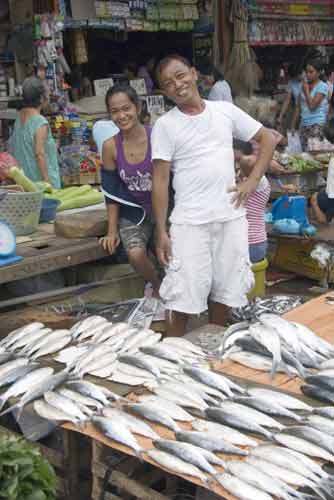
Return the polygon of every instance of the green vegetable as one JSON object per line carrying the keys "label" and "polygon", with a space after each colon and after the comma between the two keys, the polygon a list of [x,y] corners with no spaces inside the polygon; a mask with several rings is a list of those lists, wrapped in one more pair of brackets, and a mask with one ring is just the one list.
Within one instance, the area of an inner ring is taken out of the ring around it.
{"label": "green vegetable", "polygon": [[9,169],[9,176],[19,185],[27,192],[35,192],[39,191],[35,183],[31,181],[28,177],[25,176],[22,170],[17,167],[14,166]]}
{"label": "green vegetable", "polygon": [[45,181],[37,181],[35,184],[39,190],[44,191],[42,192],[52,194],[53,190],[51,184]]}
{"label": "green vegetable", "polygon": [[58,211],[68,210],[69,209],[80,208],[100,203],[102,203],[104,199],[104,195],[96,190],[91,189],[90,193],[81,194],[81,196],[75,196],[71,198],[63,200],[58,208]]}
{"label": "green vegetable", "polygon": [[54,470],[47,461],[41,454],[38,448],[34,446],[21,437],[13,434],[0,433],[0,498],[10,500],[56,500],[56,476]]}

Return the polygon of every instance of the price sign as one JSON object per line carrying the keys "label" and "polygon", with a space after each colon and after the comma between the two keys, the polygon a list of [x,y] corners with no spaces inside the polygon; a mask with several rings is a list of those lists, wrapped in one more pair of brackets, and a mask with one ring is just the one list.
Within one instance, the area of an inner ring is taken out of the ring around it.
{"label": "price sign", "polygon": [[146,95],[147,93],[147,91],[145,81],[144,79],[133,79],[135,80],[130,80],[130,85],[134,88],[138,95]]}
{"label": "price sign", "polygon": [[94,85],[95,95],[98,96],[105,97],[106,93],[107,93],[108,89],[114,85],[114,82],[112,78],[108,78],[104,79],[94,80]]}
{"label": "price sign", "polygon": [[161,114],[165,112],[164,97],[161,95],[152,95],[146,97],[147,111],[148,109],[149,114]]}

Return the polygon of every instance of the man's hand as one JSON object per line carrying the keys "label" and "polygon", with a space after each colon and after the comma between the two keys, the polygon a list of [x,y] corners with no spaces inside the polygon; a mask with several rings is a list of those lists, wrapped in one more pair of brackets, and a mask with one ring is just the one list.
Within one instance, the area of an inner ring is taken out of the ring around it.
{"label": "man's hand", "polygon": [[171,242],[169,237],[166,231],[158,233],[157,232],[156,239],[156,251],[157,257],[159,261],[162,265],[167,266],[169,263],[172,254],[171,247]]}
{"label": "man's hand", "polygon": [[228,192],[233,192],[235,193],[232,198],[232,202],[235,206],[235,208],[239,208],[241,206],[245,206],[248,200],[250,194],[252,194],[256,189],[259,182],[249,177],[239,183],[234,187],[229,189]]}
{"label": "man's hand", "polygon": [[110,255],[114,254],[120,242],[120,238],[117,232],[115,233],[111,233],[102,238],[101,237],[99,241],[105,251],[107,251]]}

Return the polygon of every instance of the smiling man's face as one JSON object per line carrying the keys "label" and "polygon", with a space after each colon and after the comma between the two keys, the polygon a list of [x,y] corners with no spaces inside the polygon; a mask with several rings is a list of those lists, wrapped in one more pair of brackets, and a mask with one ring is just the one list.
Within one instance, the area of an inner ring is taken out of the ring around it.
{"label": "smiling man's face", "polygon": [[171,61],[161,70],[159,79],[161,88],[170,99],[177,105],[181,106],[190,103],[197,94],[197,74],[195,68],[189,67],[181,61],[176,59]]}

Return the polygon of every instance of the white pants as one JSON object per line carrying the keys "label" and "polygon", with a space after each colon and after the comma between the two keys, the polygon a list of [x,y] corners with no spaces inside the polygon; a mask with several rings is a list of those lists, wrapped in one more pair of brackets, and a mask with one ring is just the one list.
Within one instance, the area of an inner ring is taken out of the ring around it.
{"label": "white pants", "polygon": [[240,307],[247,304],[247,293],[254,287],[254,278],[249,260],[248,239],[248,224],[245,216],[226,222],[216,222],[198,225],[184,225],[172,224],[170,231],[172,246],[172,259],[160,289],[160,295],[167,309],[190,314],[199,314],[207,309],[208,300],[232,307]]}

